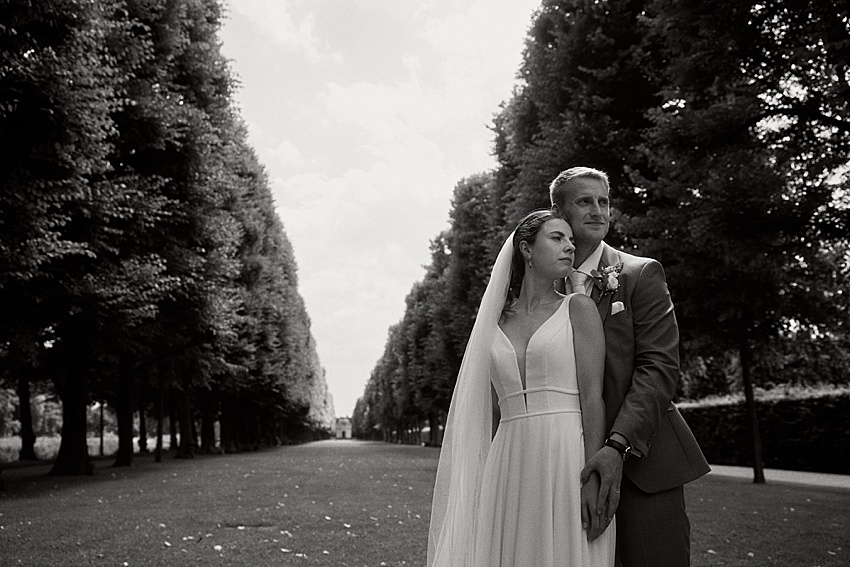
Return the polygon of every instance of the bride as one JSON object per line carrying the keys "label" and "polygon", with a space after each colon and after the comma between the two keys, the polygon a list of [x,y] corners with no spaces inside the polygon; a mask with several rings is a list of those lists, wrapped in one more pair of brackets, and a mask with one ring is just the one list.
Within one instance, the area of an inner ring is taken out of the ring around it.
{"label": "bride", "polygon": [[[615,524],[609,527],[596,512],[599,481],[595,476],[582,487],[579,476],[587,457],[594,455],[604,442],[604,407],[601,399],[604,364],[604,337],[600,318],[592,300],[583,294],[560,295],[552,284],[570,275],[575,248],[570,227],[555,211],[545,210],[529,213],[506,241],[496,261],[469,340],[451,402],[434,490],[428,547],[428,567],[610,567],[614,565]],[[497,433],[492,437],[493,408],[490,386],[498,397],[499,419]]]}

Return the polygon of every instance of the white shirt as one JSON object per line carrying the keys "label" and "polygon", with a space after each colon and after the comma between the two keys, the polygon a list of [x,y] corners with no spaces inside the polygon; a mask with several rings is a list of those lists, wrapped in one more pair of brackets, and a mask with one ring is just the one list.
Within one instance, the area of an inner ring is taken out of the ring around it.
{"label": "white shirt", "polygon": [[576,269],[589,275],[590,275],[592,271],[597,269],[601,260],[603,249],[601,241],[596,248],[584,262]]}

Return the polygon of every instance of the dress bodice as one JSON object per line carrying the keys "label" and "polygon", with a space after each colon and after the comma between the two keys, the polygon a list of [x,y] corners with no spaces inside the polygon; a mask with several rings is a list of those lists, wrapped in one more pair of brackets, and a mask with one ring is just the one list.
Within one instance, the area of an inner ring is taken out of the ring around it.
{"label": "dress bodice", "polygon": [[580,412],[576,373],[572,326],[569,321],[569,297],[564,299],[556,311],[532,335],[526,348],[525,367],[526,388],[523,387],[517,356],[513,345],[501,329],[496,332],[491,350],[491,380],[497,393],[503,422],[525,417],[565,412]]}

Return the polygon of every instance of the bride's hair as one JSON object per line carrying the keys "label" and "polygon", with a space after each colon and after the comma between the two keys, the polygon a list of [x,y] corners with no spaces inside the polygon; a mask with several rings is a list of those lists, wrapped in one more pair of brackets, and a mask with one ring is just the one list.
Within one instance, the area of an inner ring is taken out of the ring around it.
{"label": "bride's hair", "polygon": [[526,261],[520,250],[520,243],[524,241],[531,245],[535,242],[536,238],[544,223],[550,220],[562,218],[556,206],[551,209],[542,209],[533,211],[526,215],[518,224],[514,232],[512,243],[513,248],[510,282],[503,312],[509,310],[518,297],[525,272]]}

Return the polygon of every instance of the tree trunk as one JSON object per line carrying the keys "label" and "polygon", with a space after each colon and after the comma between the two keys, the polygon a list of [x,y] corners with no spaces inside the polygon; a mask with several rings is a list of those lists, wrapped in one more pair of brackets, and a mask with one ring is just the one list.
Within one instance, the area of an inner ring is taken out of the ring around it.
{"label": "tree trunk", "polygon": [[64,373],[57,381],[57,387],[62,403],[63,422],[60,447],[57,457],[49,474],[57,476],[75,476],[92,474],[93,466],[89,459],[86,435],[87,431],[86,411],[88,400],[88,368],[85,362],[84,350],[86,346],[80,341],[69,340],[71,344],[65,345],[68,351]]}
{"label": "tree trunk", "polygon": [[192,412],[190,394],[184,390],[180,390],[178,395],[179,430],[180,430],[178,451],[175,458],[194,458],[194,444]]}
{"label": "tree trunk", "polygon": [[32,422],[32,415],[31,398],[28,377],[22,373],[18,380],[17,394],[19,399],[19,408],[21,445],[21,449],[19,453],[19,460],[23,461],[30,460],[38,460],[34,449],[36,438]]}
{"label": "tree trunk", "polygon": [[221,400],[221,405],[219,421],[220,425],[220,448],[223,453],[231,453],[231,442],[229,429],[230,427],[231,416],[230,416],[228,395],[224,395]]}
{"label": "tree trunk", "polygon": [[241,451],[251,451],[257,449],[255,432],[256,430],[256,422],[258,418],[256,413],[257,409],[255,405],[252,401],[241,397],[238,411],[240,416],[239,423],[239,447]]}
{"label": "tree trunk", "polygon": [[163,439],[164,429],[163,425],[164,415],[164,390],[160,379],[157,403],[157,439],[155,453],[155,462],[158,463],[162,461]]}
{"label": "tree trunk", "polygon": [[267,406],[264,411],[265,416],[263,424],[263,430],[265,445],[265,447],[273,447],[279,445],[278,438],[276,434],[276,426],[275,411],[273,407]]}
{"label": "tree trunk", "polygon": [[99,454],[101,457],[105,455],[104,439],[105,435],[105,429],[104,408],[105,404],[102,400],[99,404]]}
{"label": "tree trunk", "polygon": [[169,397],[169,424],[170,446],[170,450],[176,450],[178,447],[177,424],[178,423],[177,416],[177,409],[176,402],[173,395]]}
{"label": "tree trunk", "polygon": [[745,340],[741,345],[739,350],[741,363],[743,383],[745,394],[747,413],[751,435],[753,454],[754,484],[765,484],[764,468],[758,420],[753,388],[751,372],[751,354],[748,343]]}
{"label": "tree trunk", "polygon": [[122,360],[119,366],[118,387],[116,403],[116,413],[118,429],[118,449],[113,467],[131,466],[133,458],[133,439],[134,435],[133,426],[133,400],[134,378],[128,364]]}
{"label": "tree trunk", "polygon": [[138,402],[139,430],[139,436],[138,443],[139,453],[150,453],[147,444],[148,432],[147,427],[146,406],[147,400],[146,398],[147,388],[144,381],[139,383]]}
{"label": "tree trunk", "polygon": [[438,437],[439,429],[439,422],[437,412],[432,412],[428,414],[429,430],[429,445],[433,447],[439,446],[440,441]]}
{"label": "tree trunk", "polygon": [[217,402],[215,392],[210,390],[204,390],[201,394],[201,452],[208,454],[216,453],[215,428],[216,410]]}
{"label": "tree trunk", "polygon": [[199,450],[200,446],[198,430],[198,424],[197,420],[192,417],[191,421],[192,443],[193,453],[195,453]]}
{"label": "tree trunk", "polygon": [[223,452],[231,454],[236,453],[239,449],[239,443],[238,430],[239,426],[238,401],[238,393],[226,393],[222,399],[220,425],[221,439],[220,441]]}

